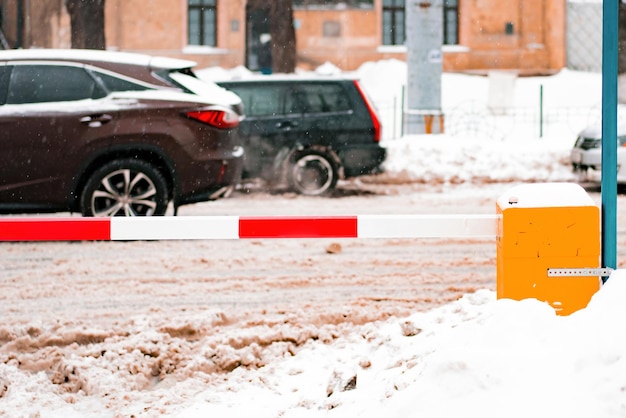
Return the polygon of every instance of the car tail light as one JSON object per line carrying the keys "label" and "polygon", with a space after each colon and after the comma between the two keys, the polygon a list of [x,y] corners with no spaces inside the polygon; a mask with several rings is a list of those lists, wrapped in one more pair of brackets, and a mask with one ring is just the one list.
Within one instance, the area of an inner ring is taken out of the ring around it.
{"label": "car tail light", "polygon": [[240,119],[236,113],[232,111],[224,109],[204,109],[202,110],[190,111],[186,113],[187,117],[217,128],[224,129],[234,128],[239,125]]}
{"label": "car tail light", "polygon": [[373,123],[374,133],[374,141],[379,142],[381,138],[381,133],[382,127],[377,113],[371,101],[365,92],[362,88],[357,80],[353,80],[356,87],[363,99],[366,104],[368,110]]}

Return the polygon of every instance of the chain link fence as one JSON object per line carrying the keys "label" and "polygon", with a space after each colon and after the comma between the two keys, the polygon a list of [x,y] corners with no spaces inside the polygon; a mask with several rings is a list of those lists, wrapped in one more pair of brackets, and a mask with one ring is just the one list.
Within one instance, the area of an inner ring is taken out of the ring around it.
{"label": "chain link fence", "polygon": [[574,70],[593,72],[602,72],[602,14],[603,10],[602,1],[598,0],[592,0],[582,1],[568,1],[566,12],[566,46],[567,68]]}
{"label": "chain link fence", "polygon": [[502,109],[494,109],[477,102],[467,102],[450,109],[446,117],[446,132],[451,135],[461,135],[479,137],[487,139],[506,140],[550,137],[556,135],[570,135],[573,142],[577,134],[584,128],[601,120],[601,106],[573,106],[542,109],[537,107],[518,107]]}
{"label": "chain link fence", "polygon": [[[491,108],[483,102],[468,100],[443,109],[445,133],[456,136],[479,137],[488,140],[509,140],[548,137],[558,134],[570,134],[573,142],[578,133],[586,127],[601,121],[601,106],[579,106],[557,107],[542,109],[538,107],[517,107],[498,109]],[[383,139],[394,139],[402,137],[405,133],[403,128],[404,124],[400,98],[395,101],[378,103],[377,108],[383,124]]]}

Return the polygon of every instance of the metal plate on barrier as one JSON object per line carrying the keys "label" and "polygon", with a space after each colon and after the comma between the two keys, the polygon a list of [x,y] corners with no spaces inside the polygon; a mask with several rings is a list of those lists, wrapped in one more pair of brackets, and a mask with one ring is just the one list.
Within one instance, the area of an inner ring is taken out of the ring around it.
{"label": "metal plate on barrier", "polygon": [[613,268],[548,268],[548,277],[564,277],[587,276],[595,276],[608,277],[613,272]]}

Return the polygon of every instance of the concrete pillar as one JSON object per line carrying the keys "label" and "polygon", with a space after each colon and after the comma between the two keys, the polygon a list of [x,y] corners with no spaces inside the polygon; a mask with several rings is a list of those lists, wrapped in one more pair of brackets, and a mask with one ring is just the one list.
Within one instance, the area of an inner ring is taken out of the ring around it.
{"label": "concrete pillar", "polygon": [[441,109],[441,91],[443,28],[443,0],[406,0],[406,35],[407,57],[407,90],[404,133],[409,134],[443,133],[444,119]]}

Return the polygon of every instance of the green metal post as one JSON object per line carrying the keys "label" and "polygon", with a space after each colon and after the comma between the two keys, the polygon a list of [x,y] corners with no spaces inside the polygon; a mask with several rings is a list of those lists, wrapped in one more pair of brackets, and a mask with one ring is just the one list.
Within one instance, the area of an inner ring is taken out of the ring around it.
{"label": "green metal post", "polygon": [[539,86],[539,138],[543,138],[543,84],[542,84],[540,85]]}
{"label": "green metal post", "polygon": [[618,0],[603,0],[603,7],[602,96],[602,164],[601,180],[602,217],[602,245],[601,249],[602,267],[616,268],[617,240],[616,234],[617,226],[617,130],[617,85],[618,63],[618,21],[619,5]]}

